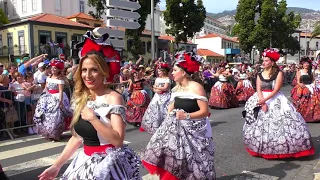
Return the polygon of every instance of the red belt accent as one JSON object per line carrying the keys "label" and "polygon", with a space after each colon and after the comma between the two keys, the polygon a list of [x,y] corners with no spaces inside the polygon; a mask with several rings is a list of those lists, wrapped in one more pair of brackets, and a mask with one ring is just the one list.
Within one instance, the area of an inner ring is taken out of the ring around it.
{"label": "red belt accent", "polygon": [[274,90],[262,90],[262,92],[272,92]]}
{"label": "red belt accent", "polygon": [[54,94],[59,93],[59,90],[49,90],[47,91],[51,94]]}
{"label": "red belt accent", "polygon": [[94,153],[105,153],[105,150],[109,148],[111,148],[115,147],[111,144],[106,144],[108,145],[96,146],[88,146],[84,145],[84,153],[89,156],[90,156]]}

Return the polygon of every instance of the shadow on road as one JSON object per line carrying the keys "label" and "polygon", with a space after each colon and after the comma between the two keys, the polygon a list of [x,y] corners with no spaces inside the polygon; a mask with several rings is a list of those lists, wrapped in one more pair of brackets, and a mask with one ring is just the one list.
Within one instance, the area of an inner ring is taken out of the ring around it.
{"label": "shadow on road", "polygon": [[213,127],[218,126],[218,125],[226,123],[225,121],[221,121],[215,122],[216,121],[211,121],[210,123],[212,128]]}
{"label": "shadow on road", "polygon": [[289,171],[291,170],[300,168],[300,165],[298,165],[294,163],[289,161],[290,162],[285,162],[277,164],[269,168],[263,168],[251,171],[252,172],[237,174],[238,175],[224,176],[217,179],[220,180],[240,180],[255,179],[268,180],[268,179],[272,180],[273,178],[277,178],[280,180],[286,177],[287,176],[287,172],[285,171]]}

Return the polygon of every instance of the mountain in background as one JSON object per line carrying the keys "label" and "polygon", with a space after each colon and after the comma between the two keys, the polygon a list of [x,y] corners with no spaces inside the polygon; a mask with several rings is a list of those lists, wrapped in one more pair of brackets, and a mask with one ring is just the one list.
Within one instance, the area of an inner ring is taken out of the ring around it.
{"label": "mountain in background", "polygon": [[[288,7],[287,12],[289,12],[293,11],[296,13],[301,15],[302,19],[301,24],[299,30],[306,31],[306,28],[308,31],[312,31],[315,23],[319,21],[320,21],[320,11],[316,11],[311,9],[296,7]],[[236,10],[232,10],[228,11],[224,11],[220,13],[207,13],[207,15],[216,19],[222,23],[225,27],[230,26],[230,25],[233,26],[236,22],[234,18],[235,14],[236,14]]]}

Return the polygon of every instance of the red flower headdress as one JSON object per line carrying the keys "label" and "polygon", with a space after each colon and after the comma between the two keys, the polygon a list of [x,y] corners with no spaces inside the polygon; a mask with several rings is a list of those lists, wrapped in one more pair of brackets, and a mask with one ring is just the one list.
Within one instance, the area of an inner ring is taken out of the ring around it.
{"label": "red flower headdress", "polygon": [[312,61],[309,57],[305,56],[300,59],[300,64],[304,64],[302,63],[307,62],[311,64],[312,64]]}
{"label": "red flower headdress", "polygon": [[107,40],[109,36],[107,33],[103,32],[103,28],[97,28],[92,31],[86,31],[88,32],[84,35],[85,39],[82,43],[81,42],[82,48],[79,52],[79,57],[80,59],[89,53],[93,53],[97,54],[101,56],[105,59],[109,66],[109,78],[106,80],[109,82],[113,82],[114,78],[114,76],[120,73],[120,68],[121,68],[120,64],[121,58],[117,50],[115,50],[113,46],[109,43],[111,42]]}
{"label": "red flower headdress", "polygon": [[270,49],[266,49],[263,53],[262,56],[264,57],[268,57],[272,60],[276,62],[277,61],[279,60],[280,56],[280,55],[279,51],[275,49],[269,48]]}
{"label": "red flower headdress", "polygon": [[59,68],[57,69],[63,70],[64,68],[64,62],[61,60],[56,59],[50,62],[50,66],[51,66],[54,67],[52,66]]}
{"label": "red flower headdress", "polygon": [[157,69],[164,69],[169,72],[170,70],[169,64],[164,62],[162,62],[157,65]]}
{"label": "red flower headdress", "polygon": [[175,64],[181,68],[188,74],[190,75],[199,71],[200,69],[201,64],[203,60],[203,59],[201,56],[197,55],[193,52],[188,52],[180,51],[175,54],[176,63]]}

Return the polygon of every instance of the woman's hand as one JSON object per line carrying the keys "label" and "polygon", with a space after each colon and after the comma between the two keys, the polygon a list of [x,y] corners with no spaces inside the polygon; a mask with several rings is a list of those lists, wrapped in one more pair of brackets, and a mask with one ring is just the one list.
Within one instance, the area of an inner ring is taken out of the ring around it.
{"label": "woman's hand", "polygon": [[44,171],[38,176],[39,178],[39,180],[53,180],[58,174],[60,170],[60,168],[54,165],[51,166]]}
{"label": "woman's hand", "polygon": [[97,116],[96,116],[94,111],[91,109],[87,107],[84,107],[82,111],[81,112],[81,117],[82,119],[90,122],[91,121],[97,118]]}
{"label": "woman's hand", "polygon": [[13,101],[8,99],[5,101],[10,105],[14,104],[13,103]]}
{"label": "woman's hand", "polygon": [[176,115],[177,120],[186,120],[187,114],[186,112],[182,111],[178,111],[177,110]]}
{"label": "woman's hand", "polygon": [[266,101],[265,99],[262,99],[258,101],[257,105],[264,105]]}
{"label": "woman's hand", "polygon": [[61,109],[65,107],[64,106],[63,101],[60,101],[59,106]]}
{"label": "woman's hand", "polygon": [[266,113],[268,111],[268,107],[265,103],[262,107],[262,111],[264,111]]}

